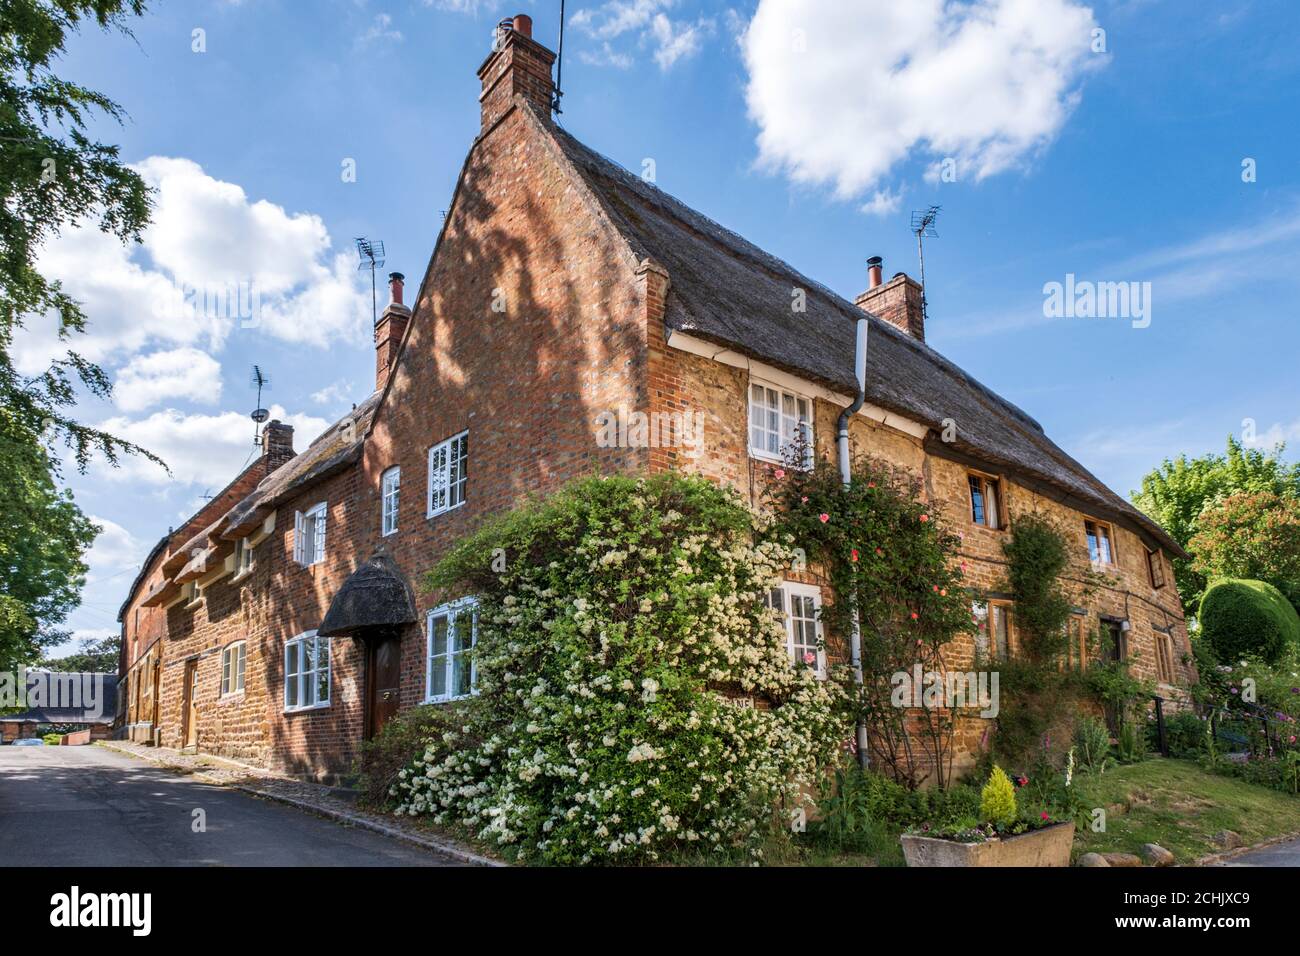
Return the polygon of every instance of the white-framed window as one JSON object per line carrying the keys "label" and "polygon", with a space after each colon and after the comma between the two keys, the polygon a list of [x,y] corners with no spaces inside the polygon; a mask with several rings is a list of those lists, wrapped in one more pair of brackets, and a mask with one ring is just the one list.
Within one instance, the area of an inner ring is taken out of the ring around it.
{"label": "white-framed window", "polygon": [[432,447],[429,452],[428,463],[428,516],[432,517],[462,505],[466,499],[468,447],[468,430]]}
{"label": "white-framed window", "polygon": [[820,618],[821,600],[821,589],[816,586],[787,581],[769,591],[764,598],[765,606],[779,611],[784,621],[786,632],[786,647],[792,661],[796,664],[812,668],[820,679],[826,677],[826,659]]}
{"label": "white-framed window", "polygon": [[202,599],[203,593],[202,587],[197,580],[193,580],[186,583],[182,586],[182,591],[185,606],[189,607],[196,604]]}
{"label": "white-framed window", "polygon": [[308,510],[295,512],[294,553],[294,560],[304,566],[310,566],[323,561],[325,556],[327,503],[321,502]]}
{"label": "white-framed window", "polygon": [[254,560],[253,548],[248,537],[244,537],[237,540],[236,545],[234,570],[236,577],[240,577],[252,571]]}
{"label": "white-framed window", "polygon": [[813,401],[809,398],[759,382],[751,382],[749,400],[750,452],[753,457],[780,462],[801,437],[805,447],[804,467],[811,467],[813,458]]}
{"label": "white-framed window", "polygon": [[285,711],[292,711],[328,707],[330,703],[330,638],[318,636],[313,629],[285,643]]}
{"label": "white-framed window", "polygon": [[400,481],[400,467],[394,466],[384,472],[381,479],[381,533],[386,536],[395,533],[398,529],[398,512]]}
{"label": "white-framed window", "polygon": [[428,612],[427,623],[426,700],[432,702],[453,700],[469,696],[476,691],[476,670],[470,652],[476,643],[478,622],[477,601],[472,598],[465,598],[441,606]]}
{"label": "white-framed window", "polygon": [[244,641],[236,641],[222,650],[222,662],[221,695],[225,695],[242,692],[245,686],[246,645]]}

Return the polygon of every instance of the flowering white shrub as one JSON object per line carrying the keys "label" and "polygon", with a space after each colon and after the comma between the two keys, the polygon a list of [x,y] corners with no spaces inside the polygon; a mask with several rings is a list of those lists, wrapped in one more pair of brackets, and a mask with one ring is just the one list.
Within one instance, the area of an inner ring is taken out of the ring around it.
{"label": "flowering white shrub", "polygon": [[761,533],[758,519],[731,493],[699,479],[667,475],[644,479],[591,477],[503,516],[460,544],[428,577],[433,589],[477,594],[480,602],[476,663],[478,695],[458,704],[457,723],[402,773],[394,792],[401,812],[465,825],[519,857],[553,863],[599,863],[656,860],[668,849],[748,847],[756,855],[771,826],[782,826],[850,731],[839,711],[840,689],[789,660],[779,616],[761,603],[793,555]]}

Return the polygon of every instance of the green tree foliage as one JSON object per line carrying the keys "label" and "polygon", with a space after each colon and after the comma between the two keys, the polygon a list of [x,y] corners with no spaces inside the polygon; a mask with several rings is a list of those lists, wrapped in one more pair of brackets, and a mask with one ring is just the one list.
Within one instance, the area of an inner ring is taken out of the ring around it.
{"label": "green tree foliage", "polygon": [[1202,638],[1222,663],[1236,662],[1247,656],[1258,656],[1269,662],[1277,661],[1287,647],[1300,645],[1300,618],[1295,609],[1276,587],[1263,581],[1227,579],[1214,583],[1206,592],[1199,610]]}
{"label": "green tree foliage", "polygon": [[1200,517],[1199,529],[1190,542],[1189,549],[1194,556],[1193,568],[1210,581],[1226,578],[1255,579],[1271,582],[1291,600],[1300,590],[1300,498],[1263,491],[1230,495],[1207,506]]}
{"label": "green tree foliage", "polygon": [[[1131,498],[1135,505],[1163,526],[1185,550],[1200,527],[1201,515],[1207,504],[1235,494],[1267,492],[1286,497],[1300,497],[1300,464],[1287,465],[1281,458],[1283,445],[1268,452],[1245,448],[1229,435],[1225,454],[1210,454],[1190,459],[1183,455],[1174,460],[1166,460],[1143,478],[1141,490],[1132,493]],[[1187,615],[1194,614],[1207,584],[1207,578],[1187,560],[1174,558],[1173,563],[1177,587]]]}
{"label": "green tree foliage", "polygon": [[11,410],[0,407],[0,528],[0,670],[9,670],[38,661],[42,649],[63,640],[67,636],[57,628],[77,601],[87,568],[80,558],[100,530],[81,513],[68,492],[57,488],[52,464],[33,431],[23,426]]}
{"label": "green tree foliage", "polygon": [[42,245],[64,228],[90,221],[126,242],[138,240],[149,214],[149,195],[142,178],[119,161],[118,147],[95,141],[87,127],[100,114],[120,122],[123,110],[108,97],[57,76],[51,67],[62,53],[69,34],[85,22],[125,31],[127,17],[143,13],[144,0],[0,0],[0,401],[25,429],[60,436],[82,470],[96,451],[113,463],[121,453],[139,453],[158,461],[138,447],[74,420],[71,410],[80,388],[103,398],[112,388],[105,371],[71,350],[35,378],[22,377],[12,362],[14,332],[33,317],[57,323],[61,339],[84,330],[87,318],[80,305],[36,267],[36,256]]}
{"label": "green tree foliage", "polygon": [[83,641],[77,651],[62,657],[54,658],[47,658],[41,662],[41,667],[47,670],[74,673],[103,673],[116,672],[118,668],[121,644],[120,634],[114,634],[104,638]]}

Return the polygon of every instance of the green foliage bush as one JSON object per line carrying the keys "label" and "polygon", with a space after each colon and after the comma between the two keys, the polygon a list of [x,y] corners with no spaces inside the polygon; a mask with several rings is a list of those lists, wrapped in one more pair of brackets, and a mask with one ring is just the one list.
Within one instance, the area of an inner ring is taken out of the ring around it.
{"label": "green foliage bush", "polygon": [[989,780],[985,785],[981,793],[980,814],[982,820],[998,827],[1009,827],[1019,818],[1014,787],[1004,771],[1000,767],[995,765]]}
{"label": "green foliage bush", "polygon": [[[445,597],[478,596],[478,640],[473,652],[479,694],[464,700],[453,725],[398,775],[398,811],[464,826],[516,858],[555,864],[654,861],[668,854],[745,849],[757,855],[777,827],[788,833],[791,811],[832,763],[850,734],[838,685],[789,660],[781,620],[761,602],[795,556],[785,545],[764,538],[761,520],[731,492],[700,478],[668,474],[645,478],[587,478],[491,520],[461,542],[429,573],[425,585]],[[739,694],[756,706],[738,706]]]}
{"label": "green foliage bush", "polygon": [[362,802],[371,807],[387,807],[395,804],[400,771],[410,766],[413,756],[421,753],[451,727],[455,727],[459,703],[444,705],[423,705],[401,711],[373,738],[362,743],[355,767]]}
{"label": "green foliage bush", "polygon": [[[1200,757],[1206,750],[1207,721],[1188,711],[1182,711],[1165,717],[1166,740],[1170,756],[1176,758],[1195,759]],[[1153,746],[1157,744],[1157,740],[1154,736],[1148,743]],[[1154,721],[1150,727],[1155,729]]]}
{"label": "green foliage bush", "polygon": [[1248,655],[1256,655],[1270,662],[1278,660],[1288,646],[1300,646],[1300,617],[1287,599],[1273,586],[1263,581],[1244,579],[1225,579],[1210,585],[1201,601],[1198,619],[1202,636],[1221,662],[1234,662]]}
{"label": "green foliage bush", "polygon": [[1095,717],[1084,715],[1076,721],[1074,733],[1074,746],[1076,758],[1081,769],[1097,773],[1104,772],[1109,759],[1110,749],[1110,735],[1106,725]]}

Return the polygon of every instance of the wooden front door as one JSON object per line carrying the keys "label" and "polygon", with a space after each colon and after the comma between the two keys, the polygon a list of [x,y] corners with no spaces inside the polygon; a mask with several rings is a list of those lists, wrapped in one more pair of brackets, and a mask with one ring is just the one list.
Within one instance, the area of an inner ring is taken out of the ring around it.
{"label": "wooden front door", "polygon": [[369,688],[366,734],[367,739],[374,737],[397,712],[399,701],[401,642],[396,636],[384,636],[368,641],[368,657],[367,680]]}
{"label": "wooden front door", "polygon": [[198,661],[193,660],[186,663],[183,707],[184,739],[184,747],[196,746],[198,739],[198,718],[196,700],[197,696],[198,668]]}

